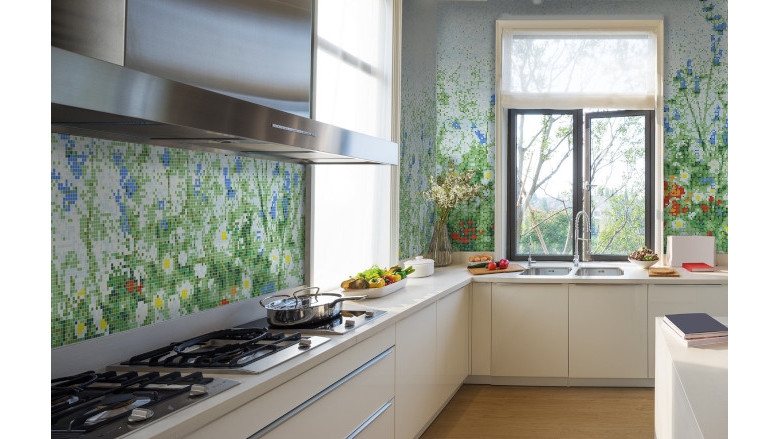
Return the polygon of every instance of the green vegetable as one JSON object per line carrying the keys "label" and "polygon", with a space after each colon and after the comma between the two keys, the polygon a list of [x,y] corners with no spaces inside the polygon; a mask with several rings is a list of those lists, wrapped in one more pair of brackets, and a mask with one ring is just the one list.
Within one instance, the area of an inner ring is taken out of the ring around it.
{"label": "green vegetable", "polygon": [[384,276],[384,272],[381,268],[376,265],[362,272],[357,274],[356,277],[361,278],[368,280],[375,278],[381,278]]}
{"label": "green vegetable", "polygon": [[468,268],[480,268],[487,267],[487,266],[491,261],[487,261],[485,262],[480,262],[474,263],[469,265]]}

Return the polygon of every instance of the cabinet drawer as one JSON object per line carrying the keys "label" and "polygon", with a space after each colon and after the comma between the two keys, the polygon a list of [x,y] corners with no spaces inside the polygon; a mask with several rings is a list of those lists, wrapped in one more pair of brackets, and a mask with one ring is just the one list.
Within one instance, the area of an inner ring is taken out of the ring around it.
{"label": "cabinet drawer", "polygon": [[379,409],[375,414],[348,437],[347,439],[394,439],[394,400],[391,400]]}
{"label": "cabinet drawer", "polygon": [[[303,404],[351,372],[357,369],[391,347],[395,344],[394,328],[389,328],[377,334],[262,395],[195,431],[190,432],[188,438],[198,439],[225,438],[244,438],[249,437]],[[395,385],[391,375],[390,387]],[[383,405],[391,397],[387,397],[382,401]],[[354,396],[360,398],[362,394]],[[366,419],[367,414],[360,422]]]}
{"label": "cabinet drawer", "polygon": [[395,357],[392,347],[312,398],[305,403],[251,437],[251,438],[278,439],[301,437],[345,438],[355,431],[378,411],[393,397],[394,385],[394,373]]}

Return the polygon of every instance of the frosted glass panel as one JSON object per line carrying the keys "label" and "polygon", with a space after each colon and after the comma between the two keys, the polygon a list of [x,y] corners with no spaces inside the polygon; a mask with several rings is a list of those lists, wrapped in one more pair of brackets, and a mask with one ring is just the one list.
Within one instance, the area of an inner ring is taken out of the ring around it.
{"label": "frosted glass panel", "polygon": [[647,36],[604,37],[514,36],[512,44],[510,92],[535,93],[618,93],[639,94],[648,93],[653,86],[654,57],[651,53],[651,41]]}

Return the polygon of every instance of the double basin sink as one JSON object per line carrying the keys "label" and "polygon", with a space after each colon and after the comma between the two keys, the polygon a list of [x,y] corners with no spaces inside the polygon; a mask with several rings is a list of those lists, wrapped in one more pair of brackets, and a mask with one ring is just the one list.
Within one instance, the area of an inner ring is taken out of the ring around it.
{"label": "double basin sink", "polygon": [[595,276],[622,276],[624,273],[623,269],[619,267],[577,267],[555,266],[541,266],[539,267],[531,267],[519,273],[520,275],[527,276],[567,276],[571,274],[582,277]]}

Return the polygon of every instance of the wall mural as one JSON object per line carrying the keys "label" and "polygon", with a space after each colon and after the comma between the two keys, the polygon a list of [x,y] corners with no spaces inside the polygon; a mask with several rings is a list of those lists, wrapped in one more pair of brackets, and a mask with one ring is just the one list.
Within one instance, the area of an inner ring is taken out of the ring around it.
{"label": "wall mural", "polygon": [[303,284],[304,234],[304,167],[300,165],[57,134],[52,134],[51,167],[51,348],[162,321]]}
{"label": "wall mural", "polygon": [[[592,2],[562,1],[535,6],[527,2],[489,0],[485,3],[448,2],[437,5],[437,39],[436,62],[436,173],[453,163],[457,170],[475,169],[485,184],[494,185],[495,55],[495,20],[508,14],[525,15],[568,15],[663,14],[665,23],[665,74],[664,233],[669,234],[716,236],[717,252],[728,252],[727,207],[727,82],[726,1],[660,0],[653,2]],[[449,226],[454,251],[493,251],[494,193],[491,189],[480,199],[461,206],[450,215]],[[413,125],[412,114],[423,120],[429,110],[408,99],[403,101],[404,130]],[[430,235],[416,235],[416,247],[426,246]],[[412,220],[402,213],[400,221],[402,230]],[[409,211],[422,210],[429,211],[427,206],[415,205]],[[406,184],[402,168],[402,194]]]}
{"label": "wall mural", "polygon": [[402,50],[401,99],[402,106],[399,177],[400,190],[399,209],[399,258],[404,259],[425,254],[434,226],[434,205],[422,196],[422,192],[429,188],[428,176],[434,175],[436,166],[436,73],[435,58],[436,49],[435,18],[436,0],[416,0],[403,2],[403,22],[404,26]]}
{"label": "wall mural", "polygon": [[431,89],[430,100],[425,100],[421,94],[405,96],[406,102],[411,104],[403,115],[399,177],[400,181],[399,199],[399,258],[404,259],[424,254],[432,233],[435,207],[420,194],[429,187],[428,176],[435,172],[436,145],[434,140],[436,135],[435,126],[433,93]]}
{"label": "wall mural", "polygon": [[688,57],[684,64],[676,63],[668,66],[665,81],[664,129],[665,146],[664,157],[664,235],[704,235],[715,236],[717,252],[728,252],[728,83],[726,59],[726,33],[727,29],[726,6],[709,1],[700,1],[698,15],[701,21],[690,24],[699,30],[699,38],[705,39],[709,44],[706,50],[688,51]]}

